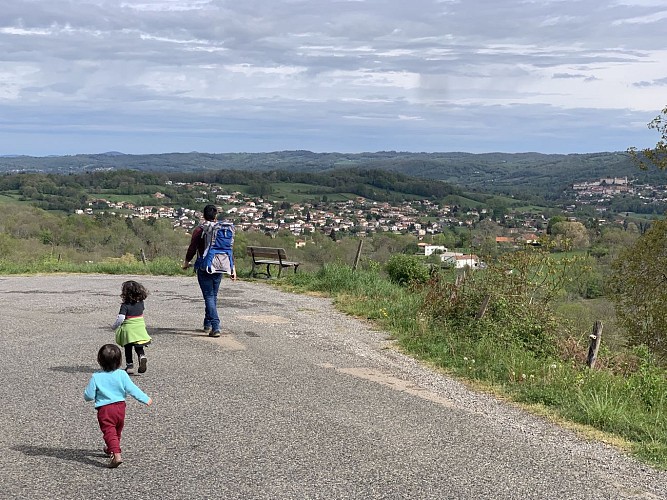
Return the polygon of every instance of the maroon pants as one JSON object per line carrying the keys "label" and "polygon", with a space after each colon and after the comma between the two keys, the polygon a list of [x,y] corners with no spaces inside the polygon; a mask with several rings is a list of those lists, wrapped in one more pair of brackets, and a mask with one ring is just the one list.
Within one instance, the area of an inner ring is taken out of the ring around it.
{"label": "maroon pants", "polygon": [[114,403],[102,406],[97,409],[97,416],[101,431],[107,448],[110,453],[121,453],[120,440],[124,424],[126,405],[124,401]]}

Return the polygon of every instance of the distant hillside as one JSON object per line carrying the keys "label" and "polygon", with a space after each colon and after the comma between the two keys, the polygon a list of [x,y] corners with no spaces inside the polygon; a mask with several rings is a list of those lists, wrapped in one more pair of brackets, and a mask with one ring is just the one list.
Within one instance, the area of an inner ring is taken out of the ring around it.
{"label": "distant hillside", "polygon": [[476,154],[456,152],[444,153],[407,153],[394,151],[356,154],[332,153],[315,153],[307,151],[283,151],[267,153],[237,153],[209,154],[196,152],[142,155],[127,155],[116,152],[88,155],[37,157],[20,156],[14,157],[0,157],[0,172],[34,171],[49,173],[76,173],[88,171],[125,169],[179,173],[222,170],[239,170],[260,172],[276,170],[285,170],[293,172],[325,173],[334,169],[356,167],[385,170],[424,179],[438,179],[469,189],[486,192],[520,193],[559,192],[574,182],[605,177],[628,177],[658,184],[667,184],[667,173],[660,171],[640,171],[625,152],[610,152],[566,155],[531,153],[498,153]]}

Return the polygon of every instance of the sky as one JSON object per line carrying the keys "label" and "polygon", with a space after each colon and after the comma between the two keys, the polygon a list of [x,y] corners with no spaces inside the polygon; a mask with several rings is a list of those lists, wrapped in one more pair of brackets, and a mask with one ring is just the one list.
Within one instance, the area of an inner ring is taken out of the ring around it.
{"label": "sky", "polygon": [[660,136],[646,126],[667,104],[667,2],[663,0],[25,0],[0,0],[0,155],[65,155],[116,151],[131,154],[186,152],[222,153],[297,150],[352,153],[381,151],[594,153],[655,146]]}

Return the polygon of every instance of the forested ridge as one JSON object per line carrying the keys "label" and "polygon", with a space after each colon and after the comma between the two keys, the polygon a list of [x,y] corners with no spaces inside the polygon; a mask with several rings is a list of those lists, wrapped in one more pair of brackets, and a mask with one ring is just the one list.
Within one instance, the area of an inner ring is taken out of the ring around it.
{"label": "forested ridge", "polygon": [[142,155],[127,155],[119,153],[44,157],[0,157],[0,172],[37,171],[47,173],[76,173],[99,170],[133,170],[163,172],[171,174],[196,172],[200,174],[230,170],[252,172],[285,171],[283,175],[300,173],[327,174],[321,180],[340,169],[351,168],[376,169],[423,179],[438,179],[466,189],[490,192],[500,192],[515,195],[522,193],[528,196],[546,192],[557,193],[574,182],[607,177],[632,177],[644,182],[664,183],[666,178],[664,171],[639,169],[626,152],[606,152],[583,154],[498,153],[473,154],[460,152],[436,153],[383,152],[350,154],[340,153],[317,153],[306,151],[282,151],[267,153],[234,153],[212,154],[194,152]]}
{"label": "forested ridge", "polygon": [[349,193],[379,201],[401,200],[408,196],[421,198],[440,199],[450,195],[462,195],[460,189],[448,183],[412,178],[399,173],[368,169],[346,168],[334,170],[330,173],[291,172],[284,170],[261,172],[230,170],[179,173],[124,170],[85,172],[67,175],[38,173],[7,174],[0,177],[0,192],[15,192],[23,198],[44,209],[70,211],[81,207],[89,198],[91,192],[111,191],[118,194],[151,196],[157,189],[166,194],[171,202],[186,205],[194,204],[197,193],[179,190],[173,183],[193,183],[198,182],[223,185],[243,185],[248,193],[259,195],[271,194],[272,186],[279,183],[302,183],[307,193],[317,198],[328,193]]}

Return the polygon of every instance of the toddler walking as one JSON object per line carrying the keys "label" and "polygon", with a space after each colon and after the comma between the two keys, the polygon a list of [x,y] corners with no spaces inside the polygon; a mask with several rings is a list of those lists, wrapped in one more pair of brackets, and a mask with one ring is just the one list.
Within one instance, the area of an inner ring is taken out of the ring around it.
{"label": "toddler walking", "polygon": [[151,342],[151,338],[147,332],[143,316],[144,308],[144,301],[148,295],[148,291],[138,282],[130,280],[122,284],[121,294],[122,302],[118,316],[112,327],[115,331],[115,339],[117,344],[124,347],[126,362],[126,370],[129,374],[134,372],[133,355],[133,348],[137,355],[139,365],[138,372],[143,374],[147,368],[147,359],[143,347]]}
{"label": "toddler walking", "polygon": [[125,399],[128,394],[146,405],[152,405],[152,400],[132,382],[126,371],[120,369],[122,362],[122,354],[118,346],[111,344],[106,344],[100,348],[97,359],[102,371],[94,372],[84,392],[84,400],[89,401],[94,401],[99,425],[105,442],[104,452],[111,456],[107,467],[112,468],[118,467],[122,462],[120,442],[122,432],[124,425],[126,405]]}

